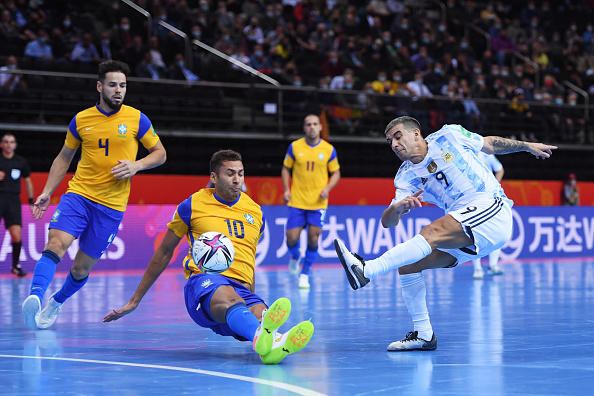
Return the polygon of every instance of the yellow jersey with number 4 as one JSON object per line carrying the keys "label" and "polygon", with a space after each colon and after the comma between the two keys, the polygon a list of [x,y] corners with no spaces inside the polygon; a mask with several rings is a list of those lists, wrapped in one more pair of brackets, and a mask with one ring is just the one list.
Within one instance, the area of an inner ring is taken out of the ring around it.
{"label": "yellow jersey with number 4", "polygon": [[287,205],[295,208],[308,210],[327,209],[328,205],[328,201],[321,198],[320,193],[323,188],[327,186],[330,173],[337,171],[340,167],[338,161],[336,151],[332,145],[322,139],[316,146],[310,146],[304,137],[291,143],[284,158],[283,165],[292,171],[291,201]]}
{"label": "yellow jersey with number 4", "polygon": [[219,232],[229,237],[233,243],[235,251],[235,258],[230,268],[222,272],[224,276],[250,284],[254,283],[256,248],[265,227],[264,216],[260,207],[247,195],[243,193],[233,202],[224,201],[215,192],[214,188],[202,189],[179,204],[171,222],[166,225],[180,238],[186,235],[190,248],[187,256],[183,259],[183,263],[186,279],[193,274],[201,273],[192,259],[191,254],[191,247],[196,239],[203,233],[211,231]]}
{"label": "yellow jersey with number 4", "polygon": [[106,113],[96,105],[80,112],[73,118],[69,125],[65,141],[67,147],[74,150],[81,146],[80,158],[74,177],[69,181],[67,191],[78,194],[115,210],[122,211],[126,209],[130,191],[131,178],[117,179],[111,173],[111,169],[118,164],[118,160],[125,160],[136,161],[139,140],[147,150],[151,148],[160,141],[148,117],[135,108],[124,105],[117,111]]}

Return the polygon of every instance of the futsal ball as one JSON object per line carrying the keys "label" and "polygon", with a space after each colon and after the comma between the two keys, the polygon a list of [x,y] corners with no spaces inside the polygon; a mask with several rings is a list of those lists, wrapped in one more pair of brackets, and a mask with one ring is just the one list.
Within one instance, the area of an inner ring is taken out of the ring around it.
{"label": "futsal ball", "polygon": [[201,234],[194,242],[192,248],[192,258],[194,262],[201,271],[205,273],[209,273],[213,274],[220,273],[228,269],[232,264],[235,252],[233,244],[229,237],[219,232],[212,231]]}

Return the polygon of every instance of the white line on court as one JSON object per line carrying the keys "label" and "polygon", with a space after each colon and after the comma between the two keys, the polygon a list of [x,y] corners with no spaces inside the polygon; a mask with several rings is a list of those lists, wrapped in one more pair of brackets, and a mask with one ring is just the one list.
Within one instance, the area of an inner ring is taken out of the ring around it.
{"label": "white line on court", "polygon": [[274,381],[224,373],[204,370],[162,365],[144,364],[121,362],[107,361],[84,359],[54,357],[7,355],[0,354],[0,358],[42,359],[49,360],[55,360],[88,363],[123,366],[160,369],[187,372],[213,376],[232,379],[264,385],[290,391],[300,395],[311,396],[327,396],[324,394],[297,386]]}

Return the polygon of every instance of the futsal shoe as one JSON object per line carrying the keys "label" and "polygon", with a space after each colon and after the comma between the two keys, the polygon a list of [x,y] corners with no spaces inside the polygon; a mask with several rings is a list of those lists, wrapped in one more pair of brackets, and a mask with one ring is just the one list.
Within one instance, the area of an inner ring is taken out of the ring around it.
{"label": "futsal shoe", "polygon": [[490,265],[487,271],[487,274],[491,276],[495,276],[504,274],[504,272],[503,268],[496,264],[497,265],[491,266]]}
{"label": "futsal shoe", "polygon": [[288,355],[299,351],[305,347],[309,343],[314,331],[314,325],[309,321],[305,321],[298,324],[286,333],[282,334],[277,334],[272,346],[270,353],[261,356],[262,362],[265,364],[277,364],[281,361]]}
{"label": "futsal shoe", "polygon": [[262,356],[270,353],[273,343],[276,331],[279,327],[283,325],[288,318],[291,310],[291,301],[284,297],[278,299],[272,304],[268,310],[263,311],[261,324],[257,329],[254,337],[253,348],[255,352]]}
{"label": "futsal shoe", "polygon": [[418,338],[418,331],[413,332],[409,332],[404,339],[391,343],[387,348],[388,351],[418,351],[435,350],[437,347],[437,341],[434,332],[430,341],[425,340],[421,338]]}
{"label": "futsal shoe", "polygon": [[295,276],[299,274],[300,270],[300,266],[302,259],[301,257],[295,259],[291,257],[289,262],[288,267],[289,274]]}
{"label": "futsal shoe", "polygon": [[339,238],[334,240],[335,249],[339,259],[345,270],[349,283],[354,290],[361,288],[368,284],[371,280],[364,276],[364,268],[365,264],[363,259],[359,256],[348,251],[343,243]]}
{"label": "futsal shoe", "polygon": [[55,293],[49,300],[45,308],[41,312],[38,322],[38,328],[45,329],[49,327],[54,324],[61,309],[63,304],[58,302],[54,298]]}
{"label": "futsal shoe", "polygon": [[475,269],[473,274],[473,278],[476,279],[483,279],[484,277],[484,271],[481,269]]}
{"label": "futsal shoe", "polygon": [[21,266],[20,265],[14,266],[12,267],[11,272],[19,277],[23,277],[27,275],[27,273],[23,271]]}
{"label": "futsal shoe", "polygon": [[300,274],[298,284],[300,289],[310,289],[309,276],[306,274]]}
{"label": "futsal shoe", "polygon": [[34,330],[38,328],[38,321],[40,316],[41,306],[41,302],[38,296],[34,295],[30,295],[22,304],[22,311],[24,316],[25,326],[29,329]]}

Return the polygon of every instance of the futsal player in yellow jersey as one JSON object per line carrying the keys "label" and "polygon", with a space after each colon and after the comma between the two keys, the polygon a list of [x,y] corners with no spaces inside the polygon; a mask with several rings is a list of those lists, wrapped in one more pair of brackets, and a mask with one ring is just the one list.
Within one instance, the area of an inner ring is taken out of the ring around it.
{"label": "futsal player in yellow jersey", "polygon": [[[289,272],[294,275],[299,274],[299,265],[302,264],[301,272],[299,276],[299,288],[309,289],[309,270],[318,253],[318,241],[325,219],[329,193],[336,185],[340,178],[340,168],[336,152],[332,145],[321,139],[322,126],[319,117],[315,115],[307,115],[304,120],[304,137],[291,143],[285,156],[281,173],[284,191],[283,202],[288,205],[288,215],[286,227],[287,246],[291,256],[289,264]],[[307,248],[304,256],[300,258],[299,241],[301,232],[306,225],[308,229]]]}
{"label": "futsal player in yellow jersey", "polygon": [[[63,303],[86,283],[89,273],[100,257],[106,251],[116,235],[127,205],[130,189],[130,178],[139,171],[156,167],[164,163],[166,159],[166,152],[149,119],[139,111],[123,104],[127,88],[128,64],[111,60],[99,64],[97,88],[100,100],[96,105],[77,114],[69,125],[64,145],[51,166],[45,187],[34,204],[33,217],[37,220],[41,219],[50,204],[50,197],[64,177],[77,149],[81,147],[81,157],[74,176],[68,183],[68,187],[50,221],[47,243],[35,268],[29,297],[24,302],[22,307],[26,327],[30,329],[47,328],[54,323]],[[54,276],[57,265],[73,242],[78,237],[79,248],[70,271],[61,289],[51,296],[45,308],[41,310],[43,297]],[[139,141],[150,152],[147,156],[136,160]]]}
{"label": "futsal player in yellow jersey", "polygon": [[230,268],[219,274],[206,274],[200,271],[193,261],[190,252],[183,260],[185,275],[188,280],[184,289],[185,301],[189,315],[199,326],[209,328],[216,333],[225,336],[231,336],[241,341],[252,341],[253,348],[265,364],[276,364],[289,354],[296,352],[305,347],[311,338],[314,328],[310,321],[300,322],[285,334],[277,334],[276,330],[287,320],[292,306],[287,298],[279,298],[267,310],[265,303],[255,292],[254,276],[256,248],[265,226],[262,210],[251,198],[241,191],[244,179],[244,170],[240,154],[231,150],[220,150],[213,155],[210,162],[210,179],[215,187],[200,190],[179,204],[162,242],[154,254],[136,291],[128,303],[119,310],[114,310],[104,317],[104,322],[116,320],[136,309],[145,294],[168,265],[176,248],[184,235],[190,244],[204,232],[217,231],[226,235],[232,240],[235,250],[235,258]]}

